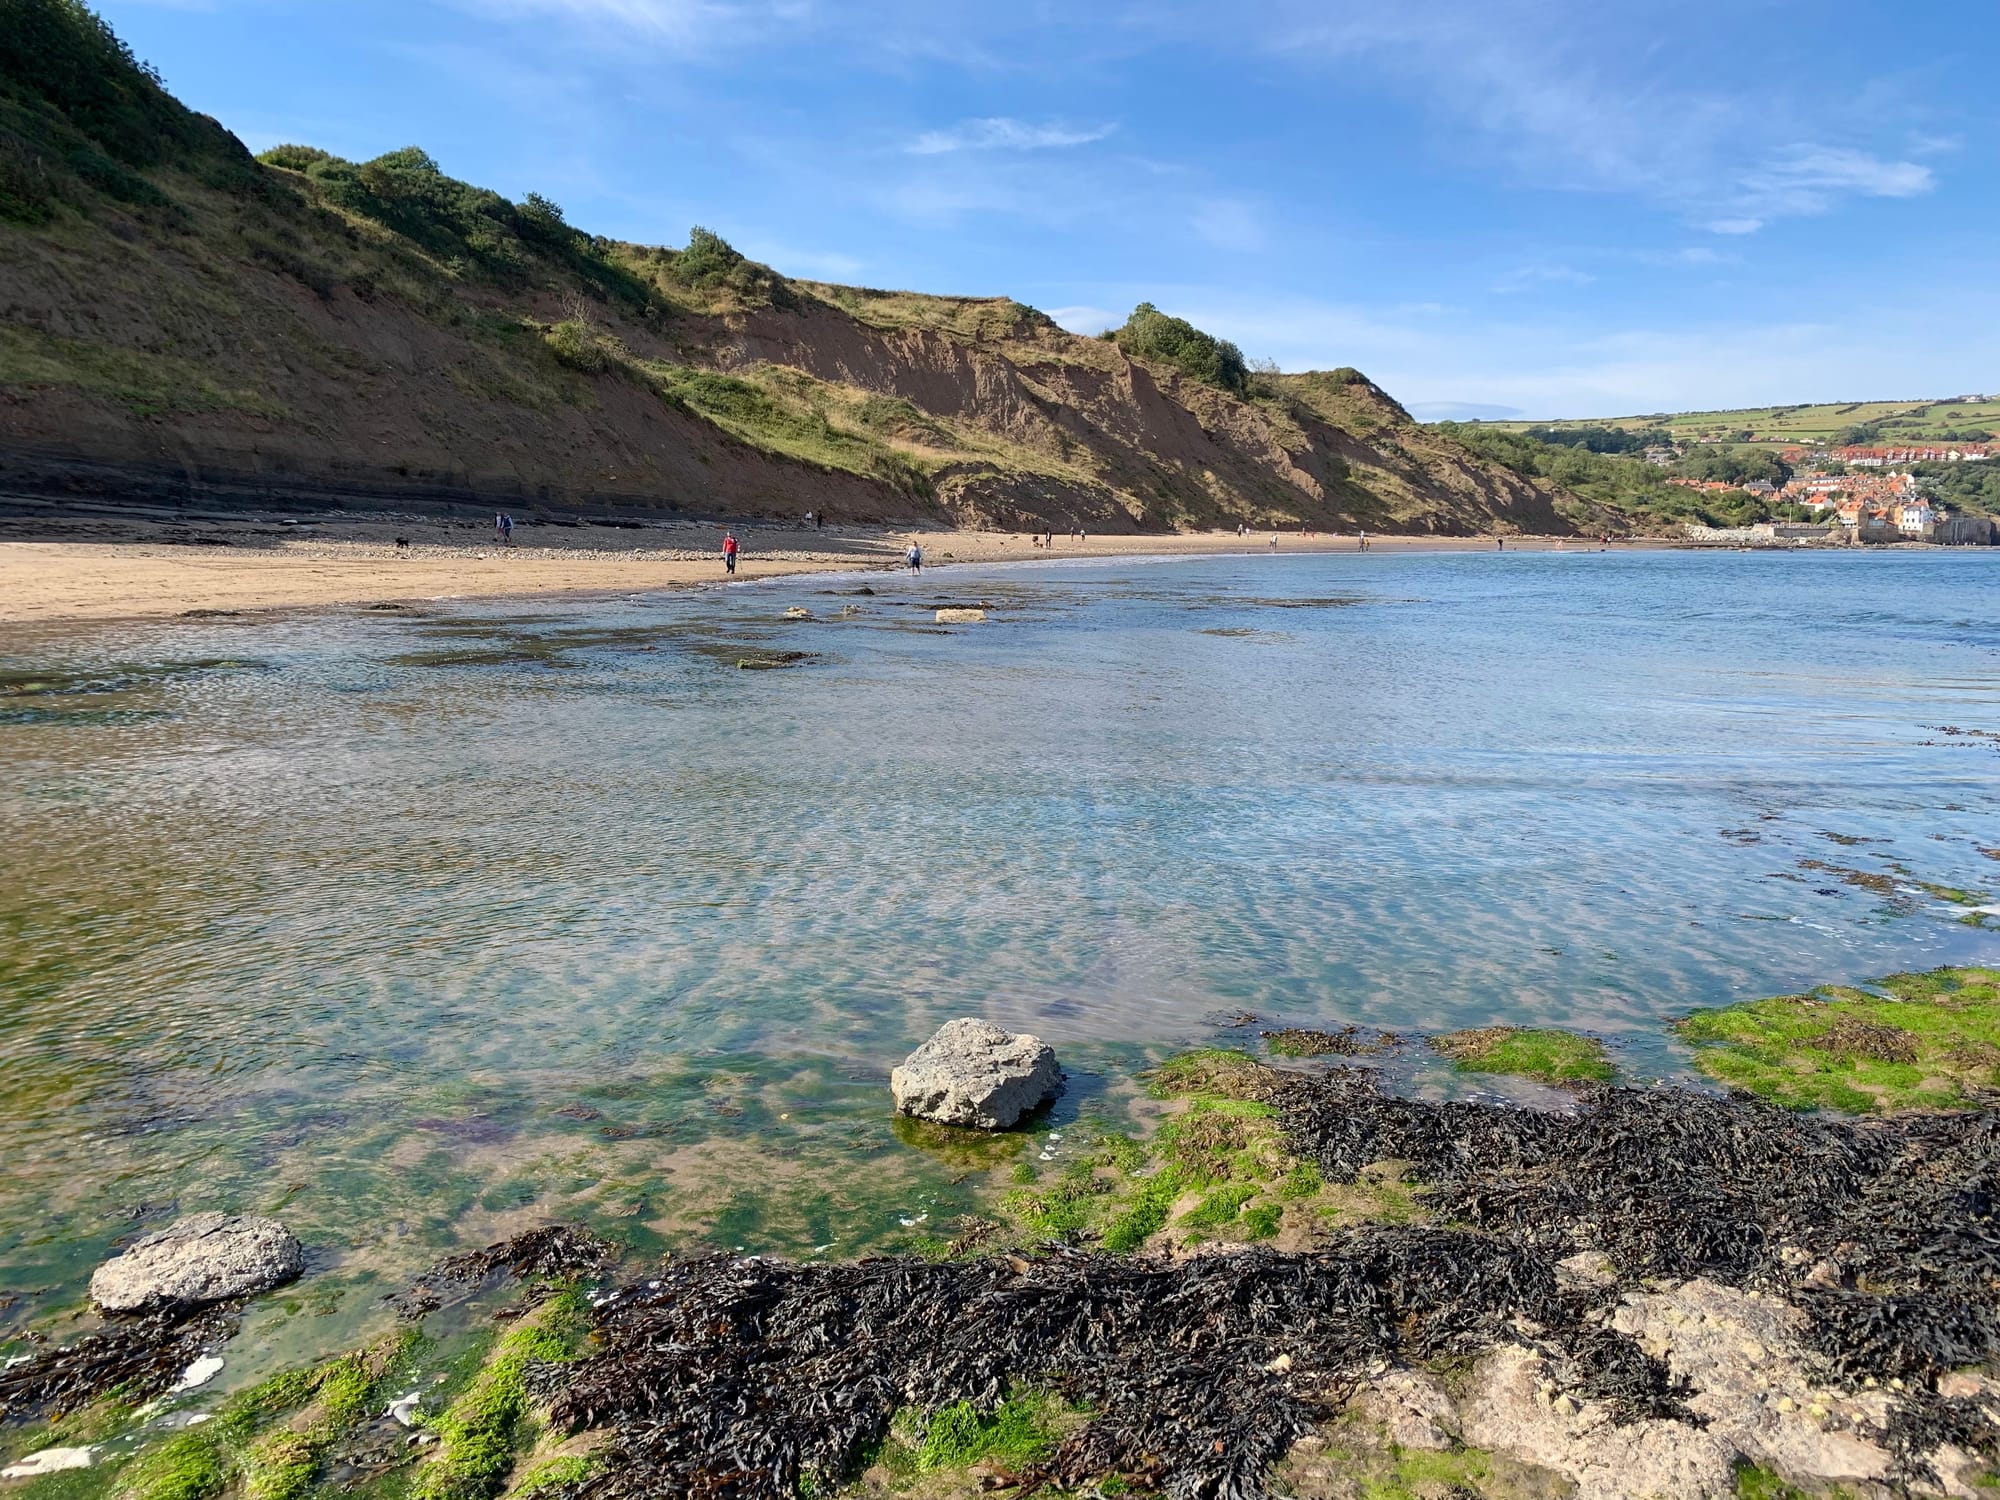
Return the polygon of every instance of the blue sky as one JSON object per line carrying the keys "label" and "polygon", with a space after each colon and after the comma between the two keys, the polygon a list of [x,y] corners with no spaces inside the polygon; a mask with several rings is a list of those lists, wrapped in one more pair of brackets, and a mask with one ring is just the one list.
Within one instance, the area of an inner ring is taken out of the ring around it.
{"label": "blue sky", "polygon": [[418,143],[452,173],[517,197],[540,190],[585,229],[677,245],[697,222],[791,274],[937,292],[1012,295],[1092,332],[1148,299],[1291,369],[1356,364],[1423,415],[1582,416],[1790,401],[1910,398],[2000,389],[2000,88],[2000,7],[1991,0],[1237,0],[1233,3],[1069,0],[99,0],[99,9],[185,101],[220,118],[256,149],[295,140],[359,159]]}

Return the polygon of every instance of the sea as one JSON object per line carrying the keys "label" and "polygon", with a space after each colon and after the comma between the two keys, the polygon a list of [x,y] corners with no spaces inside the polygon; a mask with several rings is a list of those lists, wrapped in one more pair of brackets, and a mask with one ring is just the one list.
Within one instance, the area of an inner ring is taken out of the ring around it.
{"label": "sea", "polygon": [[[91,1265],[135,1235],[202,1208],[278,1214],[308,1243],[310,1276],[254,1312],[274,1358],[343,1347],[431,1260],[549,1221],[583,1222],[635,1251],[845,1256],[934,1245],[978,1199],[1005,1153],[1052,1161],[1085,1136],[1144,1126],[1143,1068],[1189,1046],[1263,1047],[1264,1029],[1354,1025],[1403,1035],[1389,1085],[1434,1094],[1502,1086],[1455,1075],[1421,1044],[1427,1033],[1518,1022],[1598,1035],[1629,1082],[1704,1087],[1670,1026],[1690,1010],[1945,964],[2000,961],[2000,554],[1944,549],[1924,553],[1442,552],[1079,561],[842,574],[593,599],[474,602],[0,629],[0,1330],[78,1306]],[[939,1024],[969,1014],[1043,1036],[1071,1075],[1063,1101],[1016,1138],[971,1145],[892,1117],[887,1072]],[[985,623],[938,626],[943,607],[984,606]]]}

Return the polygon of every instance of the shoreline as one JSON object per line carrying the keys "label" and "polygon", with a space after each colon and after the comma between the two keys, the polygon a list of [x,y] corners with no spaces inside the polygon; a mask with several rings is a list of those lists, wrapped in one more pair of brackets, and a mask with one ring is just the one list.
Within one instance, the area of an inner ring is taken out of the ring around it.
{"label": "shoreline", "polygon": [[[1756,1084],[1727,1092],[1648,1086],[1536,1044],[1585,1034],[1507,1028],[1436,1035],[1269,1029],[1250,1016],[1135,1076],[1154,1105],[1134,1135],[1107,1121],[1032,1115],[998,1132],[916,1122],[909,1147],[956,1157],[985,1197],[914,1250],[862,1258],[665,1250],[560,1219],[436,1261],[383,1299],[356,1343],[270,1357],[256,1302],[306,1298],[340,1263],[308,1259],[282,1223],[268,1218],[176,1220],[183,1259],[119,1244],[107,1285],[129,1302],[214,1260],[210,1233],[289,1242],[291,1257],[228,1267],[235,1282],[187,1301],[100,1308],[36,1341],[0,1373],[7,1479],[79,1470],[60,1490],[74,1500],[216,1500],[232,1491],[295,1500],[345,1489],[359,1471],[406,1500],[689,1493],[725,1474],[745,1500],[828,1494],[882,1500],[1049,1486],[1084,1494],[1131,1473],[1151,1492],[1333,1500],[1407,1492],[1445,1472],[1482,1500],[1743,1497],[1746,1471],[1791,1494],[1973,1495],[2000,1456],[1999,1332],[1968,1205],[1983,1179],[1995,1103],[1978,1087],[1938,1108],[1881,1098],[1817,1111]],[[1416,1098],[1346,1060],[1421,1043],[1473,1073],[1517,1074],[1572,1096],[1569,1108]],[[1995,969],[1896,975],[1824,996],[1888,1034],[1993,1004]],[[1677,1025],[1717,1082],[1770,1042],[1759,1019],[1796,996],[1700,1011]],[[1820,1046],[1817,1062],[1865,1079],[1868,1059]],[[1796,1082],[1811,1038],[1778,1071]]]}
{"label": "shoreline", "polygon": [[[500,545],[483,522],[365,516],[269,514],[166,520],[105,516],[0,520],[0,626],[172,618],[193,613],[246,613],[453,600],[588,596],[724,584],[719,551],[724,524],[672,522],[643,525],[523,525],[513,545]],[[1354,536],[1282,534],[1275,550],[1268,532],[1091,536],[1082,544],[1060,536],[1048,552],[1034,547],[1028,534],[851,527],[812,531],[795,525],[735,527],[744,549],[736,581],[898,568],[907,543],[917,541],[934,567],[1073,560],[1355,553]],[[1370,536],[1369,552],[1496,551],[1492,537]],[[1673,543],[1509,536],[1508,551],[1662,550]]]}

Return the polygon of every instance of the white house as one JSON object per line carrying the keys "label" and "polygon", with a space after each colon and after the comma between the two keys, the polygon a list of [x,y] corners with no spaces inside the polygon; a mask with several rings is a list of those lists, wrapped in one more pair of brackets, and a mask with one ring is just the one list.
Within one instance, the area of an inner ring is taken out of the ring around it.
{"label": "white house", "polygon": [[1928,537],[1934,529],[1938,519],[1937,513],[1927,500],[1919,499],[1903,502],[1895,507],[1895,517],[1899,530],[1906,535]]}

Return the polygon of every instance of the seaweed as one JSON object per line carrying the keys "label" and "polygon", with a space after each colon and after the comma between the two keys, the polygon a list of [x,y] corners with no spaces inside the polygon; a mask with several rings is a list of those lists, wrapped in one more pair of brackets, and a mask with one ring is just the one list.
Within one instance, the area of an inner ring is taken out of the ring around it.
{"label": "seaweed", "polygon": [[0,1418],[35,1413],[59,1415],[81,1409],[99,1396],[114,1391],[129,1400],[143,1400],[168,1390],[195,1360],[217,1348],[237,1331],[239,1302],[232,1301],[201,1306],[180,1305],[139,1316],[118,1318],[66,1345],[41,1349],[24,1361],[0,1371]]}
{"label": "seaweed", "polygon": [[617,1257],[614,1247],[589,1231],[570,1225],[553,1225],[535,1229],[475,1251],[444,1258],[423,1272],[408,1289],[387,1298],[407,1317],[421,1317],[442,1305],[445,1286],[480,1288],[503,1274],[521,1278],[564,1278],[596,1275],[606,1270]]}
{"label": "seaweed", "polygon": [[[1159,1169],[1095,1251],[1070,1245],[949,1262],[896,1257],[833,1265],[719,1257],[679,1262],[614,1293],[597,1309],[594,1352],[536,1377],[558,1428],[607,1428],[599,1464],[558,1490],[568,1500],[671,1494],[714,1500],[776,1500],[835,1488],[905,1419],[979,1427],[1021,1390],[1048,1390],[1088,1413],[1042,1457],[996,1479],[1002,1484],[1155,1488],[1191,1500],[1253,1500],[1291,1443],[1329,1417],[1384,1364],[1448,1364],[1508,1340],[1531,1343],[1579,1398],[1606,1403],[1615,1420],[1698,1419],[1668,1368],[1608,1322],[1621,1294],[1653,1278],[1705,1278],[1782,1295],[1804,1312],[1806,1344],[1834,1378],[1896,1382],[1887,1437],[1904,1474],[1916,1478],[1940,1443],[1992,1455],[2000,1440],[1989,1405],[1937,1391],[1943,1374],[2000,1358],[2000,1324],[1991,1289],[2000,1273],[2000,1113],[1990,1106],[1953,1114],[1846,1120],[1684,1090],[1586,1087],[1574,1112],[1391,1097],[1365,1067],[1285,1075],[1234,1054],[1208,1053],[1161,1068],[1156,1086],[1227,1080],[1255,1097],[1181,1116],[1161,1135]],[[1191,1217],[1249,1217],[1233,1181],[1235,1122],[1270,1118],[1297,1164],[1298,1189],[1359,1181],[1391,1161],[1420,1183],[1431,1223],[1347,1228],[1313,1251],[1287,1254],[1263,1247],[1173,1259],[1115,1254],[1165,1225],[1180,1194],[1216,1184]],[[1560,1275],[1558,1263],[1581,1249],[1602,1250],[1614,1274],[1600,1287]]]}

